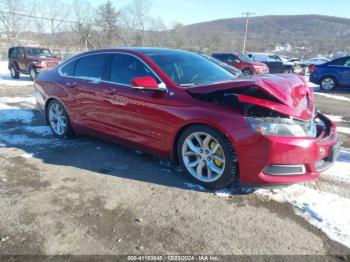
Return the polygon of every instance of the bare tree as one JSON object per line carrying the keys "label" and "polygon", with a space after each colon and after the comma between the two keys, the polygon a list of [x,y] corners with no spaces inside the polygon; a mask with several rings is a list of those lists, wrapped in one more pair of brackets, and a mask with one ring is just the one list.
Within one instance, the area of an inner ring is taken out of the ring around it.
{"label": "bare tree", "polygon": [[185,48],[186,44],[186,29],[182,24],[174,22],[171,29],[168,33],[169,35],[168,39],[169,43],[168,45],[173,48]]}
{"label": "bare tree", "polygon": [[95,21],[97,25],[97,27],[100,31],[101,34],[100,43],[99,45],[102,47],[110,47],[115,46],[118,32],[118,28],[117,25],[119,13],[114,6],[112,2],[108,0],[108,1],[98,7],[96,16]]}
{"label": "bare tree", "polygon": [[56,35],[61,28],[62,30],[62,26],[64,25],[69,13],[68,11],[69,7],[66,3],[61,0],[47,0],[43,2],[43,8],[39,9],[38,8],[38,13],[43,17],[48,18],[48,24],[47,22],[47,18],[45,24],[48,25],[48,30],[51,34],[51,38],[50,45],[53,46],[56,44]]}
{"label": "bare tree", "polygon": [[71,24],[71,29],[75,34],[74,41],[73,45],[78,45],[78,49],[80,50],[84,49],[87,50],[92,47],[94,47],[93,41],[91,40],[93,33],[93,23],[94,21],[92,12],[93,8],[91,7],[90,3],[85,1],[79,0],[74,0],[72,7],[73,10],[72,19],[75,23]]}
{"label": "bare tree", "polygon": [[25,10],[24,5],[25,7],[23,0],[0,0],[0,21],[2,29],[6,35],[7,45],[12,46],[19,44],[19,36],[24,26],[26,19],[18,15],[21,11]]}
{"label": "bare tree", "polygon": [[162,46],[166,45],[166,36],[165,32],[167,29],[167,28],[161,17],[157,17],[159,18],[150,18],[149,20],[149,24],[148,39],[147,44],[151,46]]}
{"label": "bare tree", "polygon": [[151,2],[148,0],[133,0],[122,9],[122,22],[121,26],[127,29],[131,35],[132,41],[131,45],[136,46],[142,46],[144,45],[146,26],[149,21],[149,11],[151,7]]}

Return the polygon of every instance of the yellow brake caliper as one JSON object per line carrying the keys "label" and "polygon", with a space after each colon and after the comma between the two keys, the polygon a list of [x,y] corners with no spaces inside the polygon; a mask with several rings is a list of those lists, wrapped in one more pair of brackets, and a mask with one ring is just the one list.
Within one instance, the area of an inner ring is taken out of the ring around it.
{"label": "yellow brake caliper", "polygon": [[[223,163],[222,161],[215,159],[214,161],[215,165],[219,166],[217,167],[222,167]],[[221,149],[221,148],[217,150],[216,155],[217,156],[221,158],[223,157],[223,153]],[[213,140],[210,144],[210,149],[213,150],[215,148],[216,144]]]}

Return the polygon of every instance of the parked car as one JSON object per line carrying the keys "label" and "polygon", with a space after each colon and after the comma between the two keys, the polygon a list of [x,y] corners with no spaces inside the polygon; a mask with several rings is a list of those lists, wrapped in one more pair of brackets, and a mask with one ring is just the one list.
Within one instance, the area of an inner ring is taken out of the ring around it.
{"label": "parked car", "polygon": [[295,64],[292,62],[282,60],[278,55],[266,53],[249,53],[248,56],[254,61],[265,63],[269,68],[270,73],[294,73],[294,70]]}
{"label": "parked car", "polygon": [[32,80],[35,80],[37,76],[40,72],[45,71],[59,64],[60,58],[56,56],[51,54],[51,52],[48,48],[36,47],[23,47],[13,47],[9,49],[8,54],[8,68],[10,72],[12,78],[17,79],[20,77],[20,74],[29,74]]}
{"label": "parked car", "polygon": [[295,75],[266,75],[242,78],[235,77],[226,70],[198,54],[180,50],[149,48],[126,48],[122,49],[97,50],[82,53],[66,61],[52,70],[40,74],[35,82],[35,92],[38,106],[44,114],[54,134],[62,139],[73,134],[88,134],[98,136],[146,151],[180,164],[188,176],[203,186],[216,189],[224,187],[236,180],[249,184],[284,184],[318,179],[321,172],[329,167],[337,158],[339,147],[335,124],[319,112],[314,116],[315,109],[313,93],[301,76]]}
{"label": "parked car", "polygon": [[200,54],[200,55],[209,60],[219,65],[236,76],[239,77],[243,76],[242,71],[241,71],[233,66],[227,65],[229,64],[224,63],[217,59],[211,56],[206,55],[204,54]]}
{"label": "parked car", "polygon": [[221,61],[242,71],[242,74],[246,76],[249,75],[253,75],[260,74],[269,73],[269,70],[266,64],[252,61],[249,57],[243,54],[235,53],[217,53],[212,55],[212,57]]}
{"label": "parked car", "polygon": [[328,91],[334,90],[338,87],[350,87],[350,56],[346,57],[340,58],[320,65],[314,66],[312,71],[310,75],[310,82],[320,85],[321,89]]}
{"label": "parked car", "polygon": [[300,61],[302,62],[300,63],[306,66],[315,65],[319,65],[324,64],[331,61],[332,60],[330,60],[326,58],[319,57],[315,58],[312,58]]}

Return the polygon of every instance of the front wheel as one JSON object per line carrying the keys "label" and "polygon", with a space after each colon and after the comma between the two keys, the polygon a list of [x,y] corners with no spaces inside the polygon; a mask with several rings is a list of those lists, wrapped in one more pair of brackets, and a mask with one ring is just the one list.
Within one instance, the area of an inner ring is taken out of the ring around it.
{"label": "front wheel", "polygon": [[46,111],[48,122],[52,130],[57,137],[62,138],[71,137],[73,133],[70,122],[69,118],[63,106],[60,102],[56,100],[52,100],[47,107],[47,113]]}
{"label": "front wheel", "polygon": [[249,69],[244,69],[242,72],[242,73],[244,76],[248,76],[253,75],[253,72]]}
{"label": "front wheel", "polygon": [[214,189],[224,188],[234,181],[238,176],[238,164],[236,154],[231,144],[224,135],[215,129],[202,125],[195,125],[186,129],[181,135],[177,147],[180,164],[190,178],[199,184],[207,188]]}
{"label": "front wheel", "polygon": [[284,74],[292,74],[293,73],[293,69],[288,67],[289,68],[285,68],[283,71]]}
{"label": "front wheel", "polygon": [[34,81],[37,77],[37,71],[34,69],[36,68],[30,67],[29,72],[31,80]]}

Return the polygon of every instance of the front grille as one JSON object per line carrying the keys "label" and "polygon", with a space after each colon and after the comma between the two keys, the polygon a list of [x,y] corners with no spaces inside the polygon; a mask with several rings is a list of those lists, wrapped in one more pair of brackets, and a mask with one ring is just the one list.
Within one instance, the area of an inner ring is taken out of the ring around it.
{"label": "front grille", "polygon": [[46,61],[45,63],[47,68],[51,68],[57,65],[58,63],[59,62],[50,61]]}

